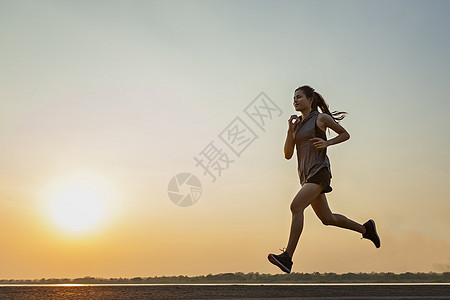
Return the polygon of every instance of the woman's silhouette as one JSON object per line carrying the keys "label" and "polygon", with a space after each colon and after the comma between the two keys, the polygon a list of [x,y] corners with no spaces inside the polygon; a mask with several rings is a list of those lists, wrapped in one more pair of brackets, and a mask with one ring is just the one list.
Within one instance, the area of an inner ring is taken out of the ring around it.
{"label": "woman's silhouette", "polygon": [[[289,126],[284,147],[285,158],[290,160],[296,147],[298,165],[298,170],[301,188],[294,198],[290,206],[292,217],[289,240],[286,247],[280,255],[268,254],[269,261],[279,267],[283,272],[291,273],[292,257],[296,247],[303,228],[304,211],[310,204],[323,225],[331,225],[356,231],[362,234],[364,238],[371,240],[378,249],[380,245],[380,240],[377,233],[374,221],[370,220],[362,225],[339,214],[332,213],[328,205],[325,194],[333,191],[330,185],[331,177],[330,163],[326,151],[327,147],[346,141],[350,138],[349,133],[340,125],[336,122],[344,118],[346,112],[330,112],[326,103],[322,96],[309,86],[303,86],[296,89],[294,93],[294,106],[296,111],[300,111],[301,117],[293,114],[288,121]],[[327,140],[325,131],[328,127],[338,134],[335,138]],[[319,107],[322,113],[318,112]]]}

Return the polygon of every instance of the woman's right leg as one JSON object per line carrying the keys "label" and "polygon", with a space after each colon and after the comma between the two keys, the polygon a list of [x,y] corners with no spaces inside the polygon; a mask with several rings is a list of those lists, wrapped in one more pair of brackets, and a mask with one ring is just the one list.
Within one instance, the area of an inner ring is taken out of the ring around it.
{"label": "woman's right leg", "polygon": [[356,231],[364,234],[366,230],[364,226],[342,215],[338,214],[332,213],[328,205],[327,200],[325,194],[320,194],[311,204],[314,211],[324,225],[331,225]]}

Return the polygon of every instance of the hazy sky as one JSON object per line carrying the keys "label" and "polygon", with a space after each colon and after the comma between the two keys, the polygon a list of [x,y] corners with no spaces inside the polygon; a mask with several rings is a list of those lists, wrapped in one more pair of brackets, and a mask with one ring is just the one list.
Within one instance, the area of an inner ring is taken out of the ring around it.
{"label": "hazy sky", "polygon": [[[341,124],[350,132],[350,141],[328,148],[333,174],[333,192],[327,195],[331,209],[364,224],[370,217],[376,221],[382,244],[380,250],[354,232],[323,226],[309,207],[305,212],[305,228],[293,260],[294,272],[422,272],[450,270],[450,200],[446,191],[450,176],[449,103],[446,92],[450,76],[449,1],[44,1],[0,1],[0,224],[2,240],[0,251],[0,278],[121,277],[242,272],[279,273],[279,269],[267,262],[267,254],[286,246],[290,223],[290,202],[299,189],[296,157],[287,161],[282,154],[289,116],[295,112],[291,103],[294,89],[308,83],[326,98],[331,109],[350,112]],[[169,199],[168,184],[175,175],[186,172],[194,174],[201,181],[202,193],[197,203],[188,207],[177,206]],[[211,141],[234,162],[213,182],[194,161]],[[237,157],[219,137],[238,116],[258,137]],[[263,91],[280,110],[260,128],[243,111]],[[65,225],[73,218],[93,221],[77,232]],[[82,208],[74,207],[67,209],[71,196],[80,200]]]}

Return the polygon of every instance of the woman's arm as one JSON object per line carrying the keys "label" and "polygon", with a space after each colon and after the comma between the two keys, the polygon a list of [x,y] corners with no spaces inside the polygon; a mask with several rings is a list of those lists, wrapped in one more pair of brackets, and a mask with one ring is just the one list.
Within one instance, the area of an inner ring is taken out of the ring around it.
{"label": "woman's arm", "polygon": [[349,139],[351,135],[328,114],[323,113],[318,116],[317,125],[320,129],[325,131],[327,127],[331,129],[339,135],[334,138],[326,141],[320,138],[315,138],[311,139],[311,140],[316,148],[325,148],[329,146],[341,143]]}
{"label": "woman's arm", "polygon": [[[288,121],[289,122],[289,126],[288,130],[284,147],[284,152],[285,158],[289,160],[293,155],[295,144],[295,126],[299,120],[299,117],[295,115],[292,115]],[[295,120],[295,122],[292,121]]]}

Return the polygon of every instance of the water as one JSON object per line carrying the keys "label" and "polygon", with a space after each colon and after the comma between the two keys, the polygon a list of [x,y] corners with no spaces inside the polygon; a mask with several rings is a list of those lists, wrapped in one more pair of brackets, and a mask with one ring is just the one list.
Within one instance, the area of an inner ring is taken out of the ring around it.
{"label": "water", "polygon": [[263,285],[274,286],[339,286],[375,286],[379,285],[386,286],[412,286],[416,285],[420,286],[435,285],[441,285],[443,286],[450,285],[450,283],[373,283],[369,282],[367,283],[194,283],[196,284],[188,283],[166,283],[144,284],[132,284],[128,283],[120,284],[109,284],[111,283],[103,284],[0,284],[0,287],[15,286],[207,286],[240,285],[253,286],[251,285],[259,286]]}

